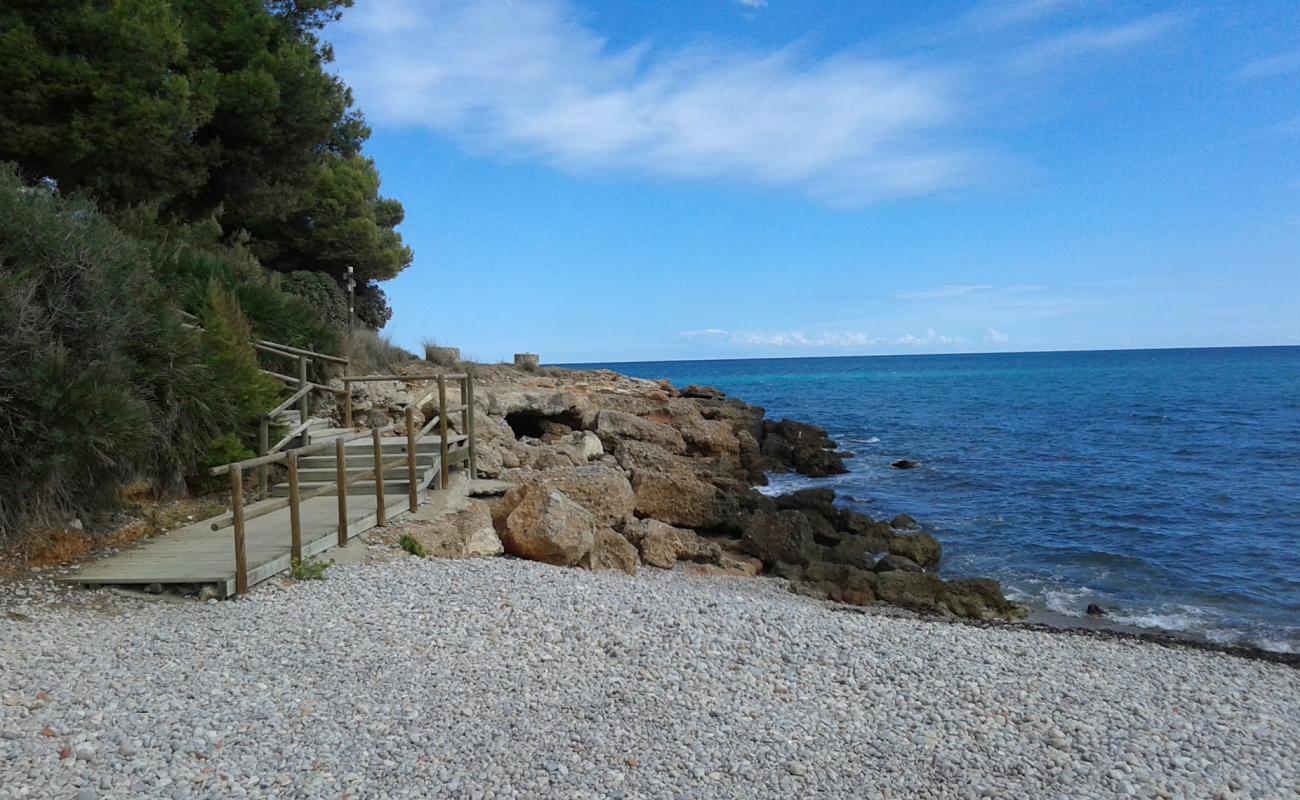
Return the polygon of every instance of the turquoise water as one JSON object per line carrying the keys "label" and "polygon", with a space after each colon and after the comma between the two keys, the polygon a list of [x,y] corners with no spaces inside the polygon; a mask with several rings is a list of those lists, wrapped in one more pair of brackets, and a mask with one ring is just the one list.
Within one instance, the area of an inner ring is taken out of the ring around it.
{"label": "turquoise water", "polygon": [[[1101,603],[1118,623],[1199,634],[1213,640],[1300,653],[1300,348],[1221,349],[652,362],[595,365],[646,378],[713,385],[768,410],[769,417],[786,416],[823,425],[854,456],[848,474],[829,479],[776,478],[777,489],[820,484],[836,488],[844,504],[881,518],[906,510],[931,528],[945,545],[944,573],[950,576],[993,576],[1002,581],[1009,595],[1041,610],[1081,616],[1089,603]],[[922,462],[917,470],[901,471],[888,466],[900,457]]]}

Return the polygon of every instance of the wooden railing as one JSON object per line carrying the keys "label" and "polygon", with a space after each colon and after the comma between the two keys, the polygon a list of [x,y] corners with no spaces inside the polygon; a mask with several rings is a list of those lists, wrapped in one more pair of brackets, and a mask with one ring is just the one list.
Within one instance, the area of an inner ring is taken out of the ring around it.
{"label": "wooden railing", "polygon": [[[297,388],[295,392],[278,406],[263,415],[259,421],[259,456],[271,455],[280,451],[297,437],[305,445],[310,444],[310,425],[311,395],[315,392],[342,394],[346,390],[308,381],[308,366],[313,360],[342,365],[345,372],[350,363],[348,359],[264,340],[254,340],[253,347],[260,351],[294,361],[297,367],[297,377],[287,376],[265,368],[260,370],[265,374]],[[290,429],[274,446],[269,441],[270,428],[276,417],[296,404],[299,414],[299,424]],[[258,467],[258,498],[265,498],[269,489],[268,463]]]}
{"label": "wooden railing", "polygon": [[[448,442],[448,415],[459,412],[461,416],[461,431],[467,438],[469,472],[472,478],[477,476],[476,465],[474,420],[472,411],[474,403],[473,382],[472,377],[465,373],[438,374],[432,373],[420,375],[377,375],[344,377],[344,427],[353,427],[353,414],[351,384],[359,382],[395,381],[413,382],[420,381],[436,381],[436,386],[431,388],[407,406],[419,408],[436,394],[438,398],[438,414],[426,421],[420,432],[421,437],[430,432],[434,425],[438,425],[441,439],[440,454],[440,485],[446,487],[449,477]],[[447,384],[450,380],[459,383],[461,404],[449,407],[447,403]]]}
{"label": "wooden railing", "polygon": [[[387,380],[434,380],[437,384],[405,407],[402,421],[365,431],[343,434],[328,442],[316,444],[305,443],[293,449],[282,450],[296,435],[292,430],[265,453],[253,458],[212,468],[209,473],[214,476],[230,474],[232,513],[211,523],[213,531],[229,527],[234,528],[235,571],[236,593],[245,594],[248,589],[248,570],[245,547],[246,521],[290,508],[290,560],[302,560],[301,503],[336,491],[338,499],[337,544],[344,547],[348,539],[348,486],[364,480],[375,480],[376,525],[387,526],[384,470],[406,466],[409,511],[417,510],[420,478],[417,460],[419,443],[437,425],[440,439],[438,487],[446,489],[450,483],[449,466],[448,418],[450,414],[460,413],[469,478],[477,477],[475,446],[474,389],[472,377],[467,374],[415,376],[356,376],[344,378],[346,391],[349,401],[346,405],[347,422],[351,423],[351,382]],[[260,482],[267,466],[284,463],[288,472],[288,496],[280,500],[260,503],[255,509],[245,509],[243,502],[243,480],[247,470],[258,469]],[[336,478],[304,492],[299,489],[298,462],[300,457],[328,451],[331,447],[335,450]],[[345,444],[368,437],[372,439],[373,467],[350,476],[347,470]],[[382,439],[385,433],[404,432],[407,452],[397,458],[384,461]],[[414,415],[419,407],[436,394],[438,398],[438,413],[417,428]],[[462,402],[454,406],[447,405],[447,381],[459,381]],[[311,389],[305,384],[272,415],[298,401],[298,394]]]}

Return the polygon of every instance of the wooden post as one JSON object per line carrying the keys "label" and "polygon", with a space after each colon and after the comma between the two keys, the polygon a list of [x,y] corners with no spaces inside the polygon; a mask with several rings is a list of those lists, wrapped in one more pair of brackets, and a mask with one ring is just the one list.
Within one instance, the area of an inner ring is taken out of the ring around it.
{"label": "wooden post", "polygon": [[467,398],[464,403],[468,406],[466,427],[467,445],[469,450],[468,459],[469,479],[477,480],[475,432],[473,376],[467,375],[465,382]]}
{"label": "wooden post", "polygon": [[445,490],[449,487],[448,431],[446,389],[445,376],[439,375],[438,380],[440,444],[439,488]]}
{"label": "wooden post", "polygon": [[374,456],[375,478],[375,490],[377,507],[376,514],[376,523],[378,527],[386,527],[386,509],[384,485],[384,461],[382,452],[381,435],[379,429],[375,427],[372,431],[372,437]]}
{"label": "wooden post", "polygon": [[[308,358],[305,356],[299,356],[298,363],[299,390],[303,389],[308,386]],[[299,401],[299,407],[300,423],[305,423],[309,417],[309,404],[310,392],[302,395]]]}
{"label": "wooden post", "polygon": [[231,496],[234,537],[236,594],[245,595],[248,591],[248,579],[245,546],[245,533],[243,499],[243,475],[242,468],[234,465],[230,470],[232,498]]}
{"label": "wooden post", "polygon": [[351,386],[351,382],[348,377],[344,377],[343,380],[345,394],[344,401],[344,427],[351,428],[353,424],[352,418],[353,414],[353,406]]}
{"label": "wooden post", "polygon": [[338,527],[337,544],[341,547],[346,546],[348,539],[347,502],[347,480],[344,442],[340,437],[336,442],[336,450],[338,513]]}
{"label": "wooden post", "polygon": [[418,507],[417,448],[418,443],[414,418],[414,406],[407,406],[405,414],[405,422],[407,445],[408,489],[409,510],[414,513]]}
{"label": "wooden post", "polygon": [[296,453],[291,452],[288,456],[288,479],[291,537],[291,560],[299,563],[302,559],[301,523],[298,468],[298,458]]}
{"label": "wooden post", "polygon": [[[264,456],[268,454],[269,446],[269,419],[264,415],[260,418],[259,431],[259,456]],[[258,498],[263,499],[267,496],[268,488],[268,465],[264,464],[258,466]]]}

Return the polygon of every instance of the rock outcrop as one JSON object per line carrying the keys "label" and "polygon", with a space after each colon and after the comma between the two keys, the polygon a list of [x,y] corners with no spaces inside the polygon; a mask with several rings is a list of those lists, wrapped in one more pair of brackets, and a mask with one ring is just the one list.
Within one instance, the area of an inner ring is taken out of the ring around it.
{"label": "rock outcrop", "polygon": [[[968,618],[1015,618],[1020,612],[992,581],[943,581],[936,573],[943,552],[939,542],[906,513],[884,522],[838,505],[830,488],[808,489],[773,498],[753,490],[767,482],[767,473],[792,472],[817,478],[844,472],[847,457],[820,427],[787,419],[767,420],[763,409],[732,398],[711,387],[691,386],[679,391],[667,383],[628,378],[612,372],[478,366],[476,370],[477,461],[482,473],[514,485],[503,495],[424,534],[429,552],[450,555],[493,550],[485,531],[493,526],[506,553],[552,564],[635,573],[639,564],[666,569],[685,563],[688,569],[707,575],[753,575],[760,572],[788,579],[793,590],[840,602],[863,605],[880,602]],[[404,397],[405,386],[367,386],[364,403],[381,411],[381,397]]]}

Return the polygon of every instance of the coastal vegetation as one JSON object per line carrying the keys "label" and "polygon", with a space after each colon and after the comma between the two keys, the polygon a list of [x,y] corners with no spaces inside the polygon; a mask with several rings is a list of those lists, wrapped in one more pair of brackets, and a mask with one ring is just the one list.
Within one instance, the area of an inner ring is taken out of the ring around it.
{"label": "coastal vegetation", "polygon": [[392,314],[379,283],[397,275],[414,257],[396,229],[404,214],[400,202],[381,196],[376,165],[360,151],[370,132],[344,83],[327,69],[333,52],[319,34],[352,0],[220,0],[208,3],[144,0],[113,3],[63,0],[7,3],[0,10],[0,473],[0,543],[12,541],[29,524],[112,507],[125,483],[145,478],[160,492],[198,483],[203,466],[249,455],[260,415],[277,403],[279,387],[259,372],[251,338],[264,338],[324,352],[358,349],[374,361],[399,355],[369,330],[345,342],[349,311],[342,285],[352,268],[358,330],[381,328]]}

